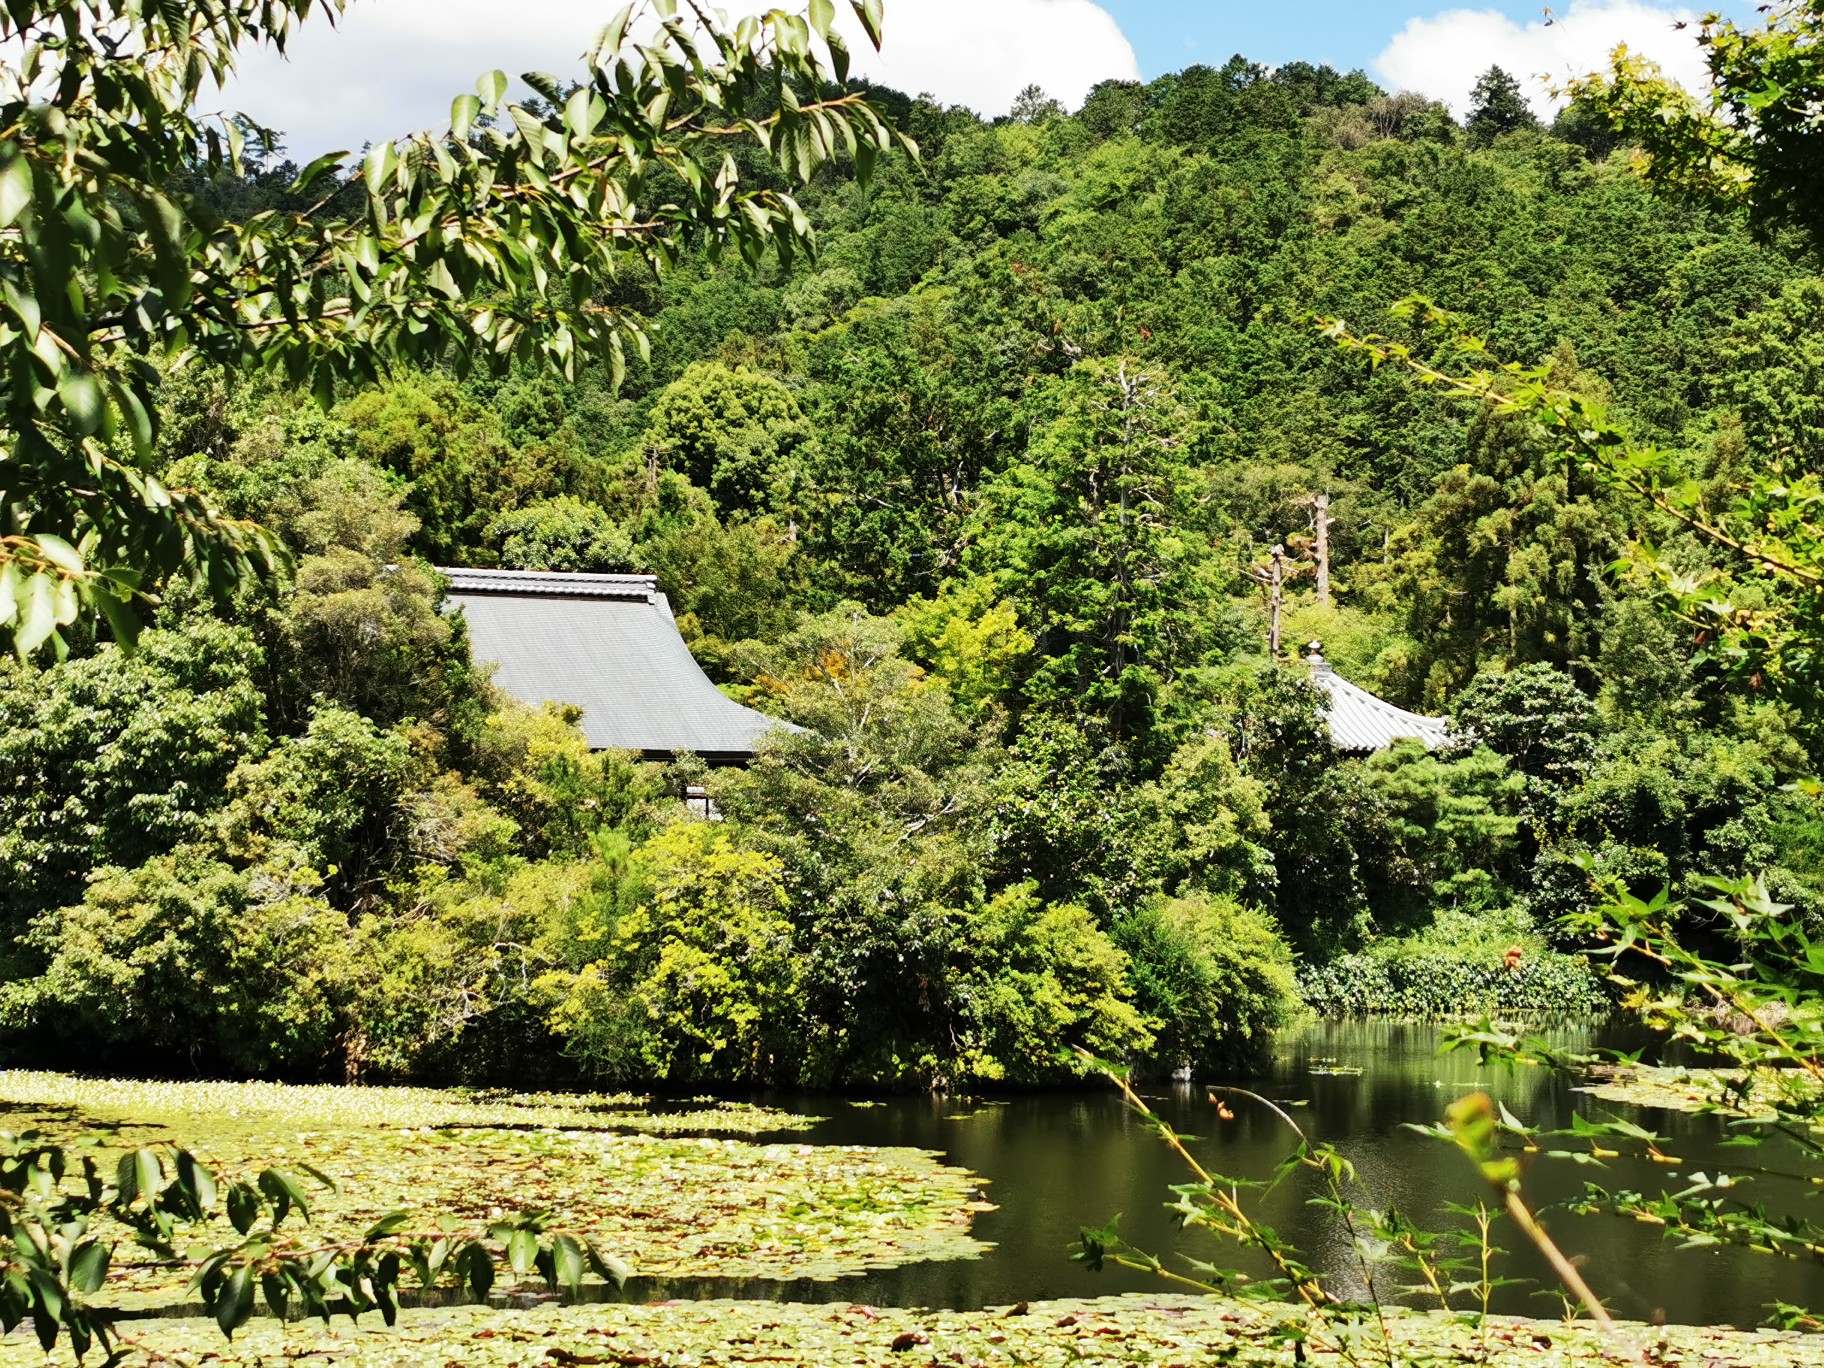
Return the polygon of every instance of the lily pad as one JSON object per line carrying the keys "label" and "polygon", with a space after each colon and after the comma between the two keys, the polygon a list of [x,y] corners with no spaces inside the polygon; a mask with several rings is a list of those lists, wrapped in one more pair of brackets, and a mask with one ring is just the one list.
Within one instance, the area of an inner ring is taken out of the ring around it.
{"label": "lily pad", "polygon": [[806,1130],[824,1119],[713,1098],[695,1098],[654,1108],[650,1097],[634,1094],[533,1093],[404,1087],[305,1086],[260,1082],[145,1081],[84,1079],[57,1073],[14,1070],[0,1072],[0,1106],[79,1110],[85,1117],[190,1124],[198,1119],[281,1117],[303,1128],[500,1126],[614,1130],[656,1134],[763,1134]]}
{"label": "lily pad", "polygon": [[[1293,1360],[1282,1339],[1296,1311],[1216,1297],[1129,1297],[1043,1302],[964,1314],[862,1306],[720,1301],[624,1305],[541,1306],[521,1311],[468,1307],[405,1312],[391,1329],[376,1317],[331,1325],[255,1320],[227,1344],[207,1320],[142,1321],[122,1328],[146,1360],[175,1367],[245,1368],[306,1360],[364,1368],[409,1364],[460,1364],[486,1368],[574,1365],[798,1365],[802,1368],[872,1368],[890,1365],[1101,1365],[1218,1363],[1246,1368],[1281,1368]],[[1606,1335],[1588,1324],[1496,1318],[1477,1328],[1437,1315],[1392,1313],[1388,1318],[1394,1361],[1435,1365],[1480,1364],[1502,1368],[1689,1363],[1721,1368],[1824,1368],[1824,1337],[1626,1323]],[[0,1368],[45,1362],[34,1341],[19,1332],[0,1341]],[[1307,1344],[1304,1361],[1316,1368],[1337,1368],[1343,1361],[1319,1337]],[[1372,1328],[1361,1326],[1355,1348],[1365,1361],[1381,1361]]]}
{"label": "lily pad", "polygon": [[1591,1070],[1590,1081],[1576,1090],[1602,1100],[1636,1106],[1691,1112],[1708,1112],[1754,1120],[1770,1120],[1776,1112],[1763,1100],[1774,1097],[1810,1103],[1816,1101],[1817,1087],[1810,1079],[1792,1070],[1762,1070],[1744,1087],[1746,1077],[1740,1070],[1629,1065],[1625,1066],[1599,1066]]}

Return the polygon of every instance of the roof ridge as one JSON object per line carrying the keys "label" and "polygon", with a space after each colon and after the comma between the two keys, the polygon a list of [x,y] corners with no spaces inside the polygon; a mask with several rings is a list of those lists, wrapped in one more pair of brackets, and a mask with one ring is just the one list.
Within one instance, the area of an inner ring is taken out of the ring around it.
{"label": "roof ridge", "polygon": [[434,570],[449,580],[451,589],[458,592],[594,598],[635,599],[651,602],[658,592],[656,575],[646,574],[534,571],[435,566]]}

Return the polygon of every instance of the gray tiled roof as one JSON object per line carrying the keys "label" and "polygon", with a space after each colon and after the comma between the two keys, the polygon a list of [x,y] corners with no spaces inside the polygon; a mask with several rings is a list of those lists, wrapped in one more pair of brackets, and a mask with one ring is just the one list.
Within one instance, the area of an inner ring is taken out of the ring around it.
{"label": "gray tiled roof", "polygon": [[1371,751],[1383,749],[1402,739],[1418,739],[1429,750],[1438,750],[1451,741],[1446,719],[1425,716],[1400,709],[1338,675],[1320,655],[1309,660],[1311,683],[1327,696],[1326,717],[1332,743],[1342,751]]}
{"label": "gray tiled roof", "polygon": [[720,692],[702,671],[680,636],[668,604],[651,576],[566,574],[440,568],[450,582],[449,602],[466,616],[474,660],[497,665],[494,682],[519,700],[534,705],[550,700],[580,706],[582,731],[593,749],[633,749],[654,758],[674,752],[694,752],[711,759],[740,760],[751,756],[763,734],[790,725],[738,704]]}

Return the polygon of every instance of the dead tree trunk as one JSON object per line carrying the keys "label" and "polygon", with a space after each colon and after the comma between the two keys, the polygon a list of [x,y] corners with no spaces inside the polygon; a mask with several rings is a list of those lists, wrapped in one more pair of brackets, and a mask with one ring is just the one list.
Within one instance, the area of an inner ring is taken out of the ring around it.
{"label": "dead tree trunk", "polygon": [[1270,560],[1267,566],[1255,566],[1249,571],[1250,576],[1268,590],[1269,618],[1269,654],[1275,659],[1280,653],[1283,606],[1283,589],[1286,576],[1286,553],[1283,545],[1275,545],[1270,552]]}
{"label": "dead tree trunk", "polygon": [[1275,545],[1272,549],[1272,563],[1270,593],[1270,623],[1269,646],[1270,656],[1277,660],[1281,650],[1281,630],[1283,606],[1283,589],[1285,578],[1285,551],[1283,546]]}
{"label": "dead tree trunk", "polygon": [[1327,492],[1312,495],[1311,502],[1314,544],[1316,599],[1318,604],[1327,606],[1331,603],[1329,533],[1333,520],[1330,514],[1330,496]]}

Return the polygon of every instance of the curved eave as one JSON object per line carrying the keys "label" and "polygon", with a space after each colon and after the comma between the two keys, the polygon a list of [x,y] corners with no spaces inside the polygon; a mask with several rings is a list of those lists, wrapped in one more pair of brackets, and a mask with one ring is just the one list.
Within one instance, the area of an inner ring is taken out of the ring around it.
{"label": "curved eave", "polygon": [[1419,740],[1431,752],[1445,747],[1452,741],[1447,720],[1406,711],[1345,680],[1328,667],[1312,669],[1311,683],[1326,695],[1326,720],[1332,744],[1343,751],[1368,752],[1384,749],[1401,740]]}

